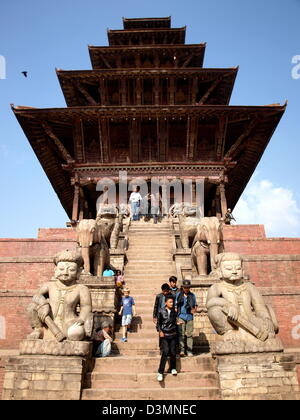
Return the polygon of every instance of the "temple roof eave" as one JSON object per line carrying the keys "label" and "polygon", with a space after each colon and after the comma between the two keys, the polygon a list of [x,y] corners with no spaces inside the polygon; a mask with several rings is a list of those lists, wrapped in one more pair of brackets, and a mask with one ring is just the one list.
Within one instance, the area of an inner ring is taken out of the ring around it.
{"label": "temple roof eave", "polygon": [[185,115],[194,113],[198,114],[203,113],[209,113],[210,115],[222,113],[249,112],[249,114],[258,112],[270,114],[272,112],[282,112],[286,109],[287,103],[283,105],[279,104],[276,104],[260,106],[222,105],[157,105],[127,106],[82,106],[62,108],[33,108],[25,106],[11,106],[15,114],[23,114],[23,116],[32,117],[39,114],[44,117],[47,114],[55,114],[76,115],[80,113],[82,117],[94,114],[100,115],[103,117],[110,117],[110,115],[119,115],[120,117],[127,114],[144,116],[142,115],[149,113],[157,115],[158,113],[164,116],[168,116],[172,117],[175,113]]}
{"label": "temple roof eave", "polygon": [[[235,206],[261,158],[285,110],[286,105],[256,106],[219,106],[221,105],[150,107],[143,106],[137,107],[129,107],[127,117],[123,107],[77,107],[69,108],[33,109],[25,107],[13,107],[14,112],[53,187],[66,211],[70,216],[73,196],[70,180],[70,173],[63,168],[67,164],[71,168],[76,164],[65,150],[56,151],[45,137],[45,129],[53,124],[62,128],[72,129],[75,120],[81,119],[89,122],[96,121],[102,118],[141,118],[149,116],[173,119],[176,114],[180,117],[189,118],[194,115],[204,119],[211,117],[220,119],[225,118],[235,119],[244,118],[246,122],[246,127],[256,121],[257,126],[253,125],[253,135],[242,144],[242,139],[239,140],[243,148],[236,153],[235,144],[231,146],[230,151],[223,158],[224,166],[238,155],[238,164],[230,168],[229,173],[233,181],[228,186],[227,192],[228,202],[231,208]],[[188,165],[194,165],[198,162],[190,161]],[[168,165],[168,162],[162,162],[162,165]],[[150,168],[152,163],[144,165]],[[132,166],[136,167],[138,163]]]}

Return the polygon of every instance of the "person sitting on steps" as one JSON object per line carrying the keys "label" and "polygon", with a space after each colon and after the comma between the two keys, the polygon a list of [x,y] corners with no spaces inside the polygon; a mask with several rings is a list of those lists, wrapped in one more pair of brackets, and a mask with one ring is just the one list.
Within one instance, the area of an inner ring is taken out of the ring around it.
{"label": "person sitting on steps", "polygon": [[112,327],[110,323],[108,321],[104,321],[102,325],[102,328],[97,329],[94,337],[94,341],[96,346],[95,357],[99,358],[100,357],[108,357],[111,353],[111,344],[113,340],[112,336],[111,335],[112,331]]}

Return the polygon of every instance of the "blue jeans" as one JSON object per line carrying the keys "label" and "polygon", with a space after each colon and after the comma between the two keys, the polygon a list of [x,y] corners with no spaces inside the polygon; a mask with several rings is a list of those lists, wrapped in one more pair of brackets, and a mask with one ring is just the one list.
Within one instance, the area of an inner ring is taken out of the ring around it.
{"label": "blue jeans", "polygon": [[139,216],[140,204],[139,202],[133,202],[131,203],[132,213],[132,220],[137,221],[139,220]]}
{"label": "blue jeans", "polygon": [[111,351],[111,343],[109,339],[107,339],[100,344],[96,353],[96,357],[106,357],[110,355]]}

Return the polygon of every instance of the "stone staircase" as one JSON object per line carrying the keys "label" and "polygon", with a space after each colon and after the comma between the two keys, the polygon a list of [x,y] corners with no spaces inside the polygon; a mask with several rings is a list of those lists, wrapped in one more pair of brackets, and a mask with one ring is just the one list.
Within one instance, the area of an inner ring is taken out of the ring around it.
{"label": "stone staircase", "polygon": [[95,359],[91,371],[87,373],[85,380],[85,388],[82,394],[82,400],[148,400],[219,399],[219,381],[215,363],[210,354],[204,354],[190,358],[182,358],[177,360],[178,377],[166,373],[164,383],[157,383],[156,376],[160,358],[158,342],[158,337],[152,316],[154,302],[156,294],[160,292],[161,285],[166,282],[175,271],[172,259],[171,248],[171,229],[168,221],[164,220],[157,225],[141,222],[132,222],[129,232],[129,248],[127,252],[128,260],[125,271],[126,284],[131,290],[131,296],[135,299],[137,315],[133,323],[133,333],[128,334],[128,343],[120,343],[121,331],[117,332],[112,356],[104,359]]}

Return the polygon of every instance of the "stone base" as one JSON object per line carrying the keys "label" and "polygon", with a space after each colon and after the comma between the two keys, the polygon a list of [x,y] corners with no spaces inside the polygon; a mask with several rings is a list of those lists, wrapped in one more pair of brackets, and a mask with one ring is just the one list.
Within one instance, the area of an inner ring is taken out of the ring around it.
{"label": "stone base", "polygon": [[212,354],[219,355],[233,354],[256,353],[281,352],[283,352],[283,347],[281,342],[279,338],[273,338],[267,340],[263,342],[257,339],[246,341],[217,341],[211,344],[211,350]]}
{"label": "stone base", "polygon": [[41,355],[64,356],[69,356],[90,357],[92,349],[92,342],[78,341],[69,341],[67,340],[60,343],[54,340],[44,340],[29,339],[23,340],[20,344],[20,355]]}
{"label": "stone base", "polygon": [[6,367],[2,399],[5,400],[80,400],[82,386],[85,370],[86,359],[78,357],[62,357],[40,356],[18,356],[9,358]]}
{"label": "stone base", "polygon": [[228,356],[216,356],[220,381],[221,395],[223,400],[300,400],[300,393],[296,370],[296,364],[293,356],[277,353],[268,353],[264,354],[248,354]]}

